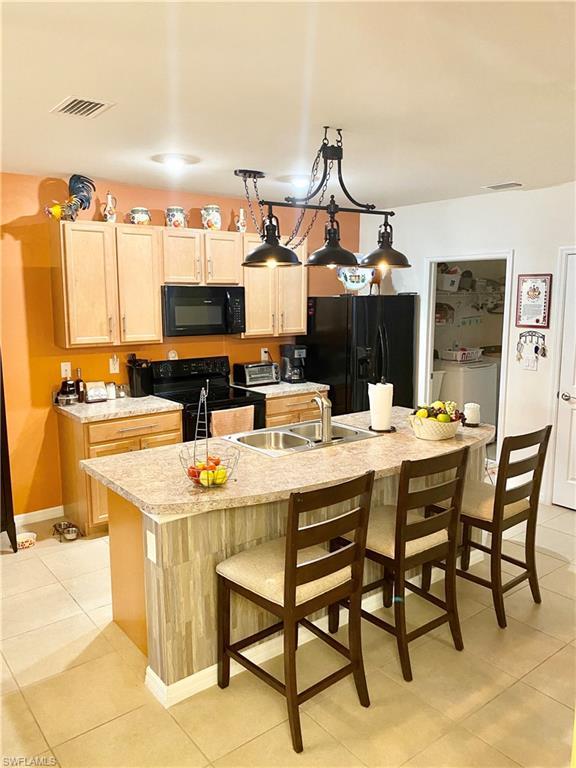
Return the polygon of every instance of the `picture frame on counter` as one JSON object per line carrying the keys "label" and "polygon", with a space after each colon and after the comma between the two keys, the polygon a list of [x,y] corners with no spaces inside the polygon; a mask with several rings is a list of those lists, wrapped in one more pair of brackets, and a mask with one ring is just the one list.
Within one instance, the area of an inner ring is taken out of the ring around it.
{"label": "picture frame on counter", "polygon": [[547,273],[543,274],[518,274],[517,302],[516,311],[516,327],[533,328],[549,328],[552,279],[552,274]]}

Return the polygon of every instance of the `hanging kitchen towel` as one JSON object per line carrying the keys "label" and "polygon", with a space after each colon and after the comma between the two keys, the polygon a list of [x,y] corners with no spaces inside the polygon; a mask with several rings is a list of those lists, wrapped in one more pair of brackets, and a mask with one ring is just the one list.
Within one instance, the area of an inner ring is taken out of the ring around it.
{"label": "hanging kitchen towel", "polygon": [[254,405],[211,412],[211,433],[213,437],[232,434],[252,430],[254,427]]}
{"label": "hanging kitchen towel", "polygon": [[376,431],[386,431],[390,429],[392,416],[393,385],[389,383],[378,383],[376,384],[368,384],[371,424],[371,428]]}

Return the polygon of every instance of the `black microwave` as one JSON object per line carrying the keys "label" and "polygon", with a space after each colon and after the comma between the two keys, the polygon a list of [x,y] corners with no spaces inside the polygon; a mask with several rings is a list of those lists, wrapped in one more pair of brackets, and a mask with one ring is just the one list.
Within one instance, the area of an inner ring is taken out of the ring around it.
{"label": "black microwave", "polygon": [[206,287],[166,285],[162,287],[163,329],[164,337],[205,335],[236,334],[245,332],[245,300],[244,287]]}

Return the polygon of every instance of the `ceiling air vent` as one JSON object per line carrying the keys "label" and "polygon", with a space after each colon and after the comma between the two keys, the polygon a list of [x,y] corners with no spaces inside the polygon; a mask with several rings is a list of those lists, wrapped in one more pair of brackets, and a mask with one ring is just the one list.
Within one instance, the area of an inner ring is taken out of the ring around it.
{"label": "ceiling air vent", "polygon": [[502,191],[519,188],[523,186],[522,183],[516,182],[506,182],[497,184],[484,186],[483,188],[495,191]]}
{"label": "ceiling air vent", "polygon": [[71,96],[67,98],[50,110],[50,112],[64,114],[72,116],[91,119],[100,115],[105,111],[114,106],[114,103],[94,100],[83,99]]}

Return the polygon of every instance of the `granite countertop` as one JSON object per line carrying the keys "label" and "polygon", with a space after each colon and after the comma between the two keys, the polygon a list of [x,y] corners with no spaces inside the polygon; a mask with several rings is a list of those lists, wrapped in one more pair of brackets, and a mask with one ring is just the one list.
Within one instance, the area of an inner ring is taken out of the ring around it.
{"label": "granite countertop", "polygon": [[261,386],[246,387],[242,385],[235,384],[231,385],[236,388],[248,390],[259,393],[264,394],[267,399],[279,397],[309,393],[314,393],[318,391],[328,391],[329,385],[311,382],[297,383],[279,382],[281,383]]}
{"label": "granite countertop", "polygon": [[[145,513],[157,517],[165,515],[194,515],[217,509],[228,509],[288,499],[291,491],[316,489],[349,479],[370,468],[375,469],[377,478],[397,474],[402,461],[443,455],[466,445],[479,447],[493,438],[494,426],[483,425],[475,429],[460,428],[455,438],[442,441],[428,441],[416,439],[406,419],[411,409],[394,407],[392,420],[398,432],[347,444],[330,446],[316,450],[272,458],[238,445],[240,457],[235,477],[222,487],[203,491],[195,488],[185,475],[179,460],[182,444],[134,452],[81,461],[81,466],[88,474],[135,505]],[[333,421],[363,428],[369,428],[370,413],[364,412],[335,417]],[[235,445],[221,439],[210,439],[211,454],[223,455]]]}
{"label": "granite countertop", "polygon": [[182,404],[154,396],[145,396],[147,397],[135,398],[129,397],[95,403],[85,403],[66,406],[54,405],[57,412],[79,422],[84,423],[166,412],[182,410]]}

